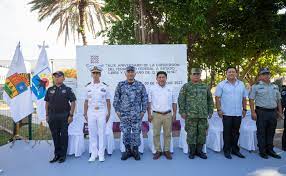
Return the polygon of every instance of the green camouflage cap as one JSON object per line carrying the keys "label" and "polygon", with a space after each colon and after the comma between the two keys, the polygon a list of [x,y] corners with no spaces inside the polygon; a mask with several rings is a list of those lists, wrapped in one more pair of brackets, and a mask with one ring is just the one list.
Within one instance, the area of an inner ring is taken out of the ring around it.
{"label": "green camouflage cap", "polygon": [[199,68],[192,68],[191,71],[192,74],[197,73],[201,74],[201,69]]}

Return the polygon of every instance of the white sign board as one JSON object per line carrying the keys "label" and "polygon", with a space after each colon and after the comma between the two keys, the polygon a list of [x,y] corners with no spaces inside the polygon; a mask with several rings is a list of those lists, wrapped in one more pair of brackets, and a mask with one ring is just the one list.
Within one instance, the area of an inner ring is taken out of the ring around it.
{"label": "white sign board", "polygon": [[[168,75],[167,82],[178,92],[182,85],[187,82],[187,50],[186,45],[97,45],[93,46],[78,46],[76,50],[77,82],[77,113],[83,113],[83,106],[84,98],[83,98],[85,86],[88,83],[92,80],[90,72],[87,67],[88,64],[98,64],[103,65],[103,69],[101,81],[109,85],[109,89],[111,90],[112,100],[115,89],[119,81],[125,80],[125,69],[128,65],[132,65],[136,67],[136,75],[135,79],[145,84],[146,88],[156,83],[156,73],[159,71],[166,71]],[[114,110],[112,110],[112,116],[115,117]],[[146,114],[145,119],[146,121]]]}

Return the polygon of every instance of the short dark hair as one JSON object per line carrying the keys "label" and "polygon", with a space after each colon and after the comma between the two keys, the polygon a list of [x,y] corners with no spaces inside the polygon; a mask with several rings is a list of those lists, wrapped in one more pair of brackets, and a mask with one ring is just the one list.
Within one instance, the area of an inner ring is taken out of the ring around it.
{"label": "short dark hair", "polygon": [[167,73],[164,71],[158,71],[156,77],[157,75],[157,77],[161,74],[165,75],[167,78]]}
{"label": "short dark hair", "polygon": [[230,69],[234,69],[237,73],[237,71],[236,67],[233,66],[229,66],[228,68],[227,66],[226,72]]}

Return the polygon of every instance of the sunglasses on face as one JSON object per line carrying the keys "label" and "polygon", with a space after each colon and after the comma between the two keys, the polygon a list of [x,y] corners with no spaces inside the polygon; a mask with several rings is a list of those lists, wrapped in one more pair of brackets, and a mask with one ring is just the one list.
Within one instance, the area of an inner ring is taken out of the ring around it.
{"label": "sunglasses on face", "polygon": [[100,72],[92,72],[92,74],[100,74]]}
{"label": "sunglasses on face", "polygon": [[202,75],[199,73],[192,73],[192,75],[197,76]]}

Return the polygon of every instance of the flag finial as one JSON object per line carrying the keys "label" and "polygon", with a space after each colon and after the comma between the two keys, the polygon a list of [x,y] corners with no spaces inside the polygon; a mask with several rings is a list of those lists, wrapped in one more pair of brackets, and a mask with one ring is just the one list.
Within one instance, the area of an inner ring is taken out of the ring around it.
{"label": "flag finial", "polygon": [[38,45],[39,49],[44,48],[49,48],[48,44],[47,46],[44,40],[42,45]]}

